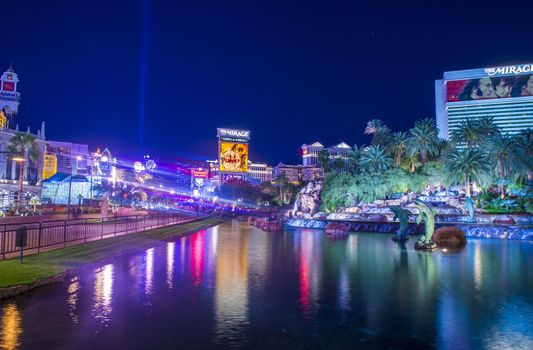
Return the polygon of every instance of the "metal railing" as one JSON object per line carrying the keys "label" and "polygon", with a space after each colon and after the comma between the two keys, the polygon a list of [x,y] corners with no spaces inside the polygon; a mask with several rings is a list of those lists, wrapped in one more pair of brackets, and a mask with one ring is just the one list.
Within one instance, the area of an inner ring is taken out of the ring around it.
{"label": "metal railing", "polygon": [[27,229],[27,244],[24,248],[24,255],[28,255],[38,253],[42,250],[50,250],[76,244],[134,233],[154,228],[163,227],[196,220],[200,217],[183,214],[155,215],[150,214],[134,216],[121,216],[105,218],[97,218],[62,220],[0,224],[0,253],[3,260],[20,255],[20,248],[16,246],[16,230],[24,225]]}

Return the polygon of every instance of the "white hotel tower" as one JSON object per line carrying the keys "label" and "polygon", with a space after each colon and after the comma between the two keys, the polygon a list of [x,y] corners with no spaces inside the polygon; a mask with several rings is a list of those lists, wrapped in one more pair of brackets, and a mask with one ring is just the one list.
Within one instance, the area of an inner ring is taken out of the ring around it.
{"label": "white hotel tower", "polygon": [[456,128],[465,120],[471,118],[492,117],[496,125],[500,127],[503,132],[510,134],[515,134],[528,128],[533,128],[533,63],[516,65],[444,72],[443,79],[435,80],[436,119],[440,138],[449,139]]}

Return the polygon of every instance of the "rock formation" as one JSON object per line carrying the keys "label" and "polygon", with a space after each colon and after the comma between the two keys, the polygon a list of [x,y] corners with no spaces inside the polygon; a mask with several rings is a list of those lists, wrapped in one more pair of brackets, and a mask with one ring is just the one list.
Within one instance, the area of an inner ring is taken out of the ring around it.
{"label": "rock formation", "polygon": [[436,243],[438,247],[443,248],[448,248],[455,249],[464,247],[467,243],[464,232],[460,228],[451,226],[447,226],[436,229],[432,236],[432,240]]}
{"label": "rock formation", "polygon": [[298,217],[307,216],[311,217],[318,212],[321,204],[321,194],[323,182],[319,181],[310,181],[306,186],[302,188],[297,196],[294,206],[290,213],[294,217]]}

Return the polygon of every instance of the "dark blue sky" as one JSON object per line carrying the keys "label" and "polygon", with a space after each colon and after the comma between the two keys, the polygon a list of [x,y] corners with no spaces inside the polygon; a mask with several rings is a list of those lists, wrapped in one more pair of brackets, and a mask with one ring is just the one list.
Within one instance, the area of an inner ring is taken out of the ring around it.
{"label": "dark blue sky", "polygon": [[[157,1],[153,0],[95,1],[18,1],[2,1],[0,68],[6,69],[12,61],[21,81],[19,87],[22,97],[18,118],[20,126],[37,128],[42,120],[46,121],[48,138],[110,147],[115,153],[131,156],[140,155],[142,133],[146,152],[168,159],[179,157],[203,158],[216,156],[216,128],[221,126],[252,129],[251,159],[257,161],[297,163],[301,144],[317,141],[329,145],[343,141],[353,144],[369,143],[363,132],[367,120],[378,117],[393,129],[406,129],[417,119],[434,115],[434,81],[445,71],[533,61],[533,1],[506,2],[398,1],[383,2],[329,1]],[[142,91],[146,91],[144,132],[139,132],[139,111]],[[147,83],[141,87],[143,47]]]}

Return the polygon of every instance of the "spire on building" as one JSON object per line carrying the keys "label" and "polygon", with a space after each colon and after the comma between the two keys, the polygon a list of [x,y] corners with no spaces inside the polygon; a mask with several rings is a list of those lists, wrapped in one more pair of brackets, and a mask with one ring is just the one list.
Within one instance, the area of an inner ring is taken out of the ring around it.
{"label": "spire on building", "polygon": [[41,133],[41,137],[44,141],[45,139],[45,123],[46,122],[42,121],[41,130],[40,135]]}
{"label": "spire on building", "polygon": [[15,115],[17,114],[20,101],[20,93],[17,92],[17,87],[19,80],[17,74],[14,72],[12,62],[9,67],[0,77],[0,110],[3,110],[7,120],[6,124],[9,129],[13,127]]}

